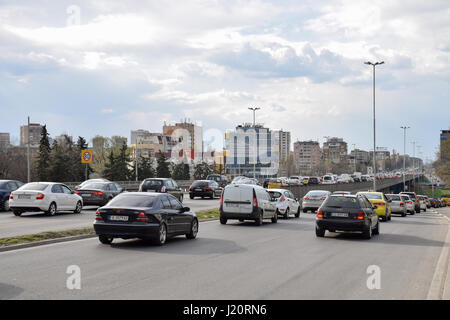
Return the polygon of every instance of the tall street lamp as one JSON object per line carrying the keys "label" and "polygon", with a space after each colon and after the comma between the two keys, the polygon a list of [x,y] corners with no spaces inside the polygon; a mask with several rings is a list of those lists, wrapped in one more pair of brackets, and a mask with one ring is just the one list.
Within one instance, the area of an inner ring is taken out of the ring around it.
{"label": "tall street lamp", "polygon": [[404,146],[403,163],[403,191],[407,191],[405,189],[406,184],[405,180],[406,166],[406,130],[410,128],[411,127],[406,126],[402,126],[399,128],[403,129],[404,133],[403,135],[404,137]]}
{"label": "tall street lamp", "polygon": [[378,65],[384,64],[384,61],[380,62],[377,62],[373,63],[368,61],[363,63],[365,64],[373,66],[373,171],[374,175],[373,186],[374,191],[376,191],[376,175],[377,171],[376,164],[376,136],[375,107],[375,67]]}
{"label": "tall street lamp", "polygon": [[253,111],[253,127],[255,131],[254,149],[254,157],[253,174],[253,178],[256,178],[256,164],[257,160],[256,149],[257,142],[256,141],[256,129],[255,114],[257,110],[261,110],[260,109],[259,107],[249,107],[248,109],[252,111]]}
{"label": "tall street lamp", "polygon": [[413,160],[412,158],[413,162],[413,183],[414,193],[415,191],[415,155],[416,145],[416,141],[412,141],[411,143],[413,144]]}

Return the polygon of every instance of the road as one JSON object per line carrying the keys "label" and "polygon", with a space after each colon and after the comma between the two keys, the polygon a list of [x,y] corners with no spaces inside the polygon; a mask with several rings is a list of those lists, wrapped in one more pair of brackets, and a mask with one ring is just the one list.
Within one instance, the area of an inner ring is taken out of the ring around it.
{"label": "road", "polygon": [[[367,241],[354,234],[327,233],[325,238],[316,238],[314,234],[314,215],[302,213],[300,219],[279,220],[277,224],[266,223],[260,228],[249,222],[231,222],[223,226],[217,221],[201,222],[198,238],[194,240],[178,237],[170,240],[161,248],[138,240],[117,240],[111,245],[101,245],[96,238],[49,245],[0,253],[2,264],[0,275],[0,299],[208,299],[426,299],[443,247],[450,245],[445,241],[449,227],[450,208],[442,208],[406,217],[393,216],[393,221],[381,223],[381,234]],[[81,290],[66,289],[67,270],[68,265],[78,265],[81,271]],[[381,273],[381,289],[369,290],[366,284],[368,276],[367,268],[372,265],[379,266]]]}
{"label": "road", "polygon": [[[80,215],[67,212],[61,212],[51,218],[43,213],[24,213],[21,217],[17,217],[11,212],[0,212],[0,238],[15,236],[20,235],[32,234],[49,231],[54,231],[91,226],[95,218],[95,214],[97,207],[84,207]],[[194,212],[201,210],[213,208],[218,208],[219,204],[219,200],[203,199],[197,198],[192,200],[185,197],[183,201],[184,206],[190,207]]]}

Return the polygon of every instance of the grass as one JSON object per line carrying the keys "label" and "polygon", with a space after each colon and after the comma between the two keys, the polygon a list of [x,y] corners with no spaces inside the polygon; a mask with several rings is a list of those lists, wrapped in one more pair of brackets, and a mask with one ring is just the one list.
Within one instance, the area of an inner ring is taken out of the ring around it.
{"label": "grass", "polygon": [[[35,234],[17,236],[2,238],[0,240],[0,248],[5,247],[22,244],[40,241],[53,239],[64,238],[74,236],[95,234],[93,227],[87,227],[85,228],[71,229],[60,231],[50,232],[46,232]],[[199,221],[216,218],[220,217],[218,209],[209,209],[207,210],[203,210],[196,212]]]}

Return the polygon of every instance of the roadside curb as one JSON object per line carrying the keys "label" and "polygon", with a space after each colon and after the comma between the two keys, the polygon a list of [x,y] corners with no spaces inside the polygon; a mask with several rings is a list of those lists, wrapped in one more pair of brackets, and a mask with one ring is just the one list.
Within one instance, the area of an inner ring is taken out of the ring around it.
{"label": "roadside curb", "polygon": [[[97,236],[96,234],[88,234],[86,235],[82,235],[66,237],[45,240],[32,242],[28,243],[3,247],[0,248],[0,252],[4,252],[28,248],[45,245],[59,243],[72,241],[98,237]],[[218,220],[218,218],[210,218],[212,219],[207,219],[199,221],[200,223],[204,222],[208,222]]]}

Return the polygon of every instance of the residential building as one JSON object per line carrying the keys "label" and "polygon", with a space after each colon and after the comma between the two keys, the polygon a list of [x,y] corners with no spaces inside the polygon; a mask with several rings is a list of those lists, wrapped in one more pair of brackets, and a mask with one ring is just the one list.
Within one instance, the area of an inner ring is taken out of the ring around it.
{"label": "residential building", "polygon": [[293,161],[296,173],[305,175],[308,174],[312,174],[317,172],[319,168],[320,162],[320,155],[321,155],[319,142],[315,141],[298,141],[294,143]]}
{"label": "residential building", "polygon": [[327,141],[323,145],[323,150],[322,148],[323,156],[323,160],[325,163],[336,164],[347,164],[347,144],[342,138],[332,137],[327,137]]}
{"label": "residential building", "polygon": [[444,160],[445,157],[449,158],[450,156],[449,154],[445,155],[442,150],[443,150],[443,145],[446,141],[450,140],[450,129],[448,130],[441,130],[440,139],[440,149],[441,155],[440,153],[441,160]]}
{"label": "residential building", "polygon": [[171,140],[176,142],[174,146],[171,149],[171,157],[175,160],[180,160],[187,159],[194,163],[201,162],[203,155],[203,138],[202,127],[185,120],[185,121],[173,124],[174,125],[168,125],[164,122],[163,131],[163,135],[171,136]]}
{"label": "residential building", "polygon": [[11,146],[10,139],[10,133],[0,133],[0,150],[1,150],[5,149]]}
{"label": "residential building", "polygon": [[37,123],[30,123],[29,127],[28,129],[28,125],[25,125],[20,127],[20,146],[27,146],[28,144],[28,139],[30,139],[30,147],[34,148],[38,148],[40,143],[41,134],[43,126]]}
{"label": "residential building", "polygon": [[288,171],[289,162],[289,158],[291,150],[290,145],[291,147],[291,133],[287,131],[280,130],[278,131],[279,139],[279,149],[280,147],[279,156],[279,162],[280,160],[279,167],[280,169],[279,176],[286,176]]}

